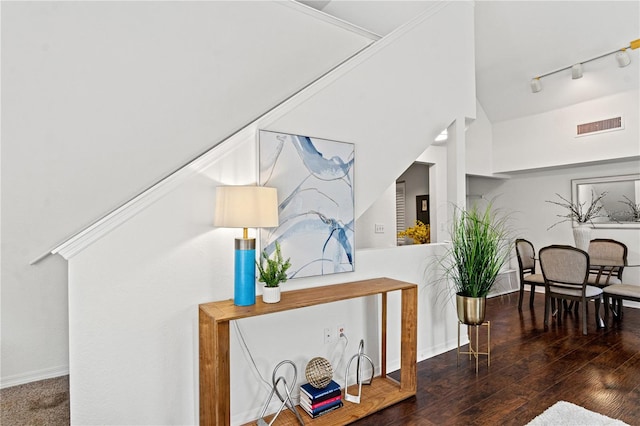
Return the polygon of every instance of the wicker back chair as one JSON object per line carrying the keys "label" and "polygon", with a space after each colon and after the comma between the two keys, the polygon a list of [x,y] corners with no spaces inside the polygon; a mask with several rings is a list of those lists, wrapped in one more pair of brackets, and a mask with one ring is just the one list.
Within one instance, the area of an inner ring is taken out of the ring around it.
{"label": "wicker back chair", "polygon": [[[545,282],[545,316],[544,323],[547,327],[551,306],[551,298],[580,302],[583,327],[583,334],[587,335],[587,301],[594,300],[596,308],[596,324],[600,327],[600,319],[599,310],[603,289],[588,284],[589,268],[589,256],[585,251],[569,246],[554,245],[542,248],[539,253],[540,263]],[[561,321],[562,311],[562,304],[558,304],[558,311],[557,320]]]}
{"label": "wicker back chair", "polygon": [[596,285],[602,287],[613,284],[621,284],[624,267],[627,263],[627,254],[628,250],[626,245],[618,241],[611,239],[594,239],[590,241],[588,251],[592,266],[590,266],[589,284]]}
{"label": "wicker back chair", "polygon": [[530,293],[529,302],[530,308],[533,308],[535,289],[536,285],[543,286],[544,284],[544,278],[542,274],[536,273],[536,269],[535,250],[533,244],[527,240],[523,239],[516,239],[515,244],[516,252],[519,268],[520,287],[518,309],[521,310],[524,293],[524,288],[525,284],[530,285]]}

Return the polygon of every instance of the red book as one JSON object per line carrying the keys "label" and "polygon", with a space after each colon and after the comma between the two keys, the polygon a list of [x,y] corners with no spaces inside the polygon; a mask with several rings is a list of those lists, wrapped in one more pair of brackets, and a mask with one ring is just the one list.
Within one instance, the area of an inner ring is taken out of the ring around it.
{"label": "red book", "polygon": [[342,397],[343,396],[339,395],[334,397],[314,404],[309,407],[307,401],[301,399],[301,404],[303,404],[308,408],[309,408],[314,411],[337,401],[341,400]]}

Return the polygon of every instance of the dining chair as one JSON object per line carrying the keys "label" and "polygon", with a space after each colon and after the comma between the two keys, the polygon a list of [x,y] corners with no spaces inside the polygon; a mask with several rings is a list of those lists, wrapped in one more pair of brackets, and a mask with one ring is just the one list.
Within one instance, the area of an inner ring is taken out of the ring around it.
{"label": "dining chair", "polygon": [[621,242],[611,239],[592,239],[589,244],[588,251],[591,263],[588,283],[601,287],[609,285],[622,283],[622,274],[627,261],[627,246]]}
{"label": "dining chair", "polygon": [[[621,242],[611,239],[592,239],[588,247],[588,252],[590,259],[590,271],[588,283],[602,288],[609,285],[622,283],[622,275],[624,267],[627,261],[627,246]],[[575,304],[575,312],[578,313],[578,303],[572,303],[568,308],[569,310]],[[617,299],[613,299],[613,304],[617,303]],[[604,309],[610,309],[606,305]]]}
{"label": "dining chair", "polygon": [[529,302],[530,308],[533,308],[535,290],[535,286],[538,285],[543,286],[545,282],[542,274],[536,273],[535,249],[532,243],[524,239],[516,239],[515,244],[518,263],[519,267],[520,285],[518,309],[521,310],[524,293],[524,285],[526,284],[530,286],[530,293]]}
{"label": "dining chair", "polygon": [[[591,263],[588,283],[603,288],[612,285],[617,285],[622,284],[622,276],[624,267],[627,263],[627,247],[624,243],[611,239],[591,239],[588,250]],[[617,306],[623,302],[617,298],[612,298],[612,303],[610,307],[606,296],[604,300],[605,317],[607,317],[610,308],[615,312],[621,312],[621,307]]]}
{"label": "dining chair", "polygon": [[[583,334],[587,335],[587,304],[588,300],[594,300],[596,311],[595,315],[597,327],[601,325],[599,311],[603,291],[600,287],[588,285],[589,266],[589,256],[587,252],[571,246],[551,245],[541,249],[539,253],[540,264],[545,283],[545,314],[544,325],[548,326],[552,298],[580,302],[583,330]],[[558,322],[561,318],[562,304],[559,304]]]}
{"label": "dining chair", "polygon": [[627,300],[636,302],[640,302],[640,286],[627,284],[612,284],[614,285],[606,286],[603,290],[603,294],[605,310],[605,315],[604,319],[605,327],[608,323],[609,307],[609,299],[612,299],[611,309],[614,315],[614,320],[621,321],[623,314],[623,300]]}

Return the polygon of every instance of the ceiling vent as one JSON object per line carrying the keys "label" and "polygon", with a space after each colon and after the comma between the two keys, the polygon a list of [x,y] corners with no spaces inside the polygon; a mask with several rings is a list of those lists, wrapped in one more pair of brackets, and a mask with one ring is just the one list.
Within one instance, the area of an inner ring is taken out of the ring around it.
{"label": "ceiling vent", "polygon": [[576,133],[576,137],[584,136],[606,132],[620,130],[624,129],[622,116],[611,118],[577,125]]}

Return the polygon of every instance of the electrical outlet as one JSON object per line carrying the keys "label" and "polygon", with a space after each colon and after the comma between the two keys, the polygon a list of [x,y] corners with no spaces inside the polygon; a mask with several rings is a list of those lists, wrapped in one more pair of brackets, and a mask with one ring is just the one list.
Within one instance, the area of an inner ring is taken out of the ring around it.
{"label": "electrical outlet", "polygon": [[375,224],[374,231],[376,233],[384,233],[384,225],[382,224]]}
{"label": "electrical outlet", "polygon": [[330,327],[326,327],[328,328],[324,328],[324,342],[325,344],[333,342],[335,337],[334,333],[334,329]]}
{"label": "electrical outlet", "polygon": [[345,334],[346,329],[344,324],[339,324],[337,327],[337,335],[339,339],[344,332]]}

